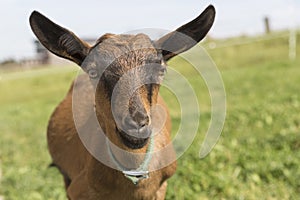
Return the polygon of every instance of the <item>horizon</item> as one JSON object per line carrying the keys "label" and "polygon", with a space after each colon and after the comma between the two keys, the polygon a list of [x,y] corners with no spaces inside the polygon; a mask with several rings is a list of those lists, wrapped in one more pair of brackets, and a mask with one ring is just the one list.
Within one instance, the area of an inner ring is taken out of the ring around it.
{"label": "horizon", "polygon": [[[29,16],[33,10],[37,10],[58,24],[69,29],[82,38],[97,38],[103,34],[109,32],[119,34],[130,31],[153,28],[167,30],[173,30],[196,17],[210,4],[216,6],[217,14],[215,23],[209,34],[210,37],[224,39],[243,35],[250,36],[264,33],[264,25],[263,21],[264,17],[269,17],[272,31],[279,31],[299,28],[300,22],[300,13],[295,11],[300,9],[300,3],[293,0],[269,0],[262,2],[255,0],[251,2],[235,2],[231,1],[223,2],[220,0],[204,0],[195,5],[192,0],[188,0],[183,2],[174,2],[167,0],[163,2],[155,1],[141,3],[136,0],[128,2],[124,2],[120,0],[115,0],[110,3],[101,4],[101,2],[94,0],[87,0],[85,5],[78,4],[68,1],[60,2],[56,1],[46,2],[40,2],[36,0],[30,0],[25,2],[20,0],[3,0],[0,4],[1,17],[0,22],[2,26],[0,52],[0,61],[11,59],[19,60],[25,58],[33,58],[35,54],[34,45],[33,41],[36,39],[31,30],[29,24]],[[68,9],[68,15],[66,15],[65,9]],[[163,15],[163,20],[157,20],[162,18]],[[59,2],[60,6],[56,6]]]}

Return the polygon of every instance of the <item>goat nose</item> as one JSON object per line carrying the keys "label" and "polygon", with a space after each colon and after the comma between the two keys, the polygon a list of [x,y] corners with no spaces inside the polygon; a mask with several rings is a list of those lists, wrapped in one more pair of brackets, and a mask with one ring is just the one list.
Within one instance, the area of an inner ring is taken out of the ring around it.
{"label": "goat nose", "polygon": [[138,130],[145,126],[149,125],[149,118],[147,114],[142,112],[137,111],[133,113],[126,116],[123,120],[123,124],[122,124],[125,129],[133,129]]}
{"label": "goat nose", "polygon": [[132,117],[133,119],[136,123],[138,129],[148,125],[149,123],[149,118],[146,112],[144,112],[136,111]]}
{"label": "goat nose", "polygon": [[138,112],[136,112],[134,116],[128,115],[123,119],[122,126],[122,131],[131,136],[138,138],[146,138],[150,137],[152,130],[151,132],[151,128],[149,125],[149,120],[150,122],[148,115]]}

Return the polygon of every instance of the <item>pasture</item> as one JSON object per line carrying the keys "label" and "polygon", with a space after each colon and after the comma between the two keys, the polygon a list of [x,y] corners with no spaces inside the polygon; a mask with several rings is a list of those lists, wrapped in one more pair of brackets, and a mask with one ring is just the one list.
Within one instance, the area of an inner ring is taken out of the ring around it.
{"label": "pasture", "polygon": [[[199,150],[210,119],[210,103],[208,93],[203,80],[195,80],[194,74],[186,69],[185,62],[178,58],[172,59],[170,65],[185,75],[197,91],[201,112],[200,126],[194,142],[178,161],[178,168],[176,174],[169,180],[168,185],[167,199],[300,199],[300,92],[300,40],[297,46],[298,58],[290,62],[288,55],[288,38],[285,33],[275,33],[275,39],[269,39],[263,36],[256,38],[235,38],[228,40],[207,41],[204,45],[221,72],[226,90],[227,100],[227,115],[225,125],[220,139],[211,153],[205,159],[199,159]],[[45,199],[54,200],[65,199],[65,195],[62,178],[56,169],[47,167],[51,161],[47,150],[46,139],[46,132],[47,122],[54,108],[62,99],[68,90],[72,80],[77,75],[78,67],[62,67],[51,66],[32,70],[16,71],[0,71],[0,165],[2,172],[0,187],[0,195],[6,200],[34,200]],[[170,106],[174,130],[178,127],[180,116],[178,105],[168,92],[163,89],[162,94]],[[249,43],[239,44],[240,41],[249,41]],[[210,49],[212,42],[216,48]],[[260,40],[255,43],[251,40]]]}

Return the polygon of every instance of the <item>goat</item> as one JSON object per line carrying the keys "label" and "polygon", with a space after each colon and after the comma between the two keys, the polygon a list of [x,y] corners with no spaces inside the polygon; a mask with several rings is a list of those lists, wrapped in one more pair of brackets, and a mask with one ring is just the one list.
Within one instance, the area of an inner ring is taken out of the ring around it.
{"label": "goat", "polygon": [[[77,37],[74,33],[58,25],[37,11],[33,11],[29,19],[32,30],[41,43],[50,51],[56,55],[74,62],[85,72],[75,80],[65,98],[56,108],[49,121],[47,132],[47,139],[49,151],[54,165],[57,166],[63,176],[68,199],[76,200],[81,199],[87,200],[102,199],[150,199],[165,199],[167,180],[176,172],[176,157],[172,145],[170,134],[171,122],[167,107],[159,93],[160,85],[167,67],[166,62],[175,56],[191,48],[204,38],[212,26],[215,18],[215,9],[211,4],[196,18],[190,22],[169,33],[157,40],[153,41],[145,34],[127,35],[105,34],[98,39],[95,45],[91,46]],[[151,108],[159,104],[164,112],[152,112]],[[98,132],[103,133],[104,137],[97,139]],[[161,129],[155,129],[155,124],[162,124]],[[94,118],[100,127],[94,126]],[[129,156],[119,152],[129,152]],[[167,149],[163,154],[162,149]]]}

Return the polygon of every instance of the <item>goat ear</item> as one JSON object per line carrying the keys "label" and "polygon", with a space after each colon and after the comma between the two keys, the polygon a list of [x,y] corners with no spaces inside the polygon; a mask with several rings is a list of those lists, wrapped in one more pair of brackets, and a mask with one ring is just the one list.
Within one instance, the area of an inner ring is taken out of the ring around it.
{"label": "goat ear", "polygon": [[68,59],[80,65],[88,54],[90,48],[88,44],[79,39],[75,34],[64,28],[56,24],[40,13],[36,11],[33,11],[30,17],[30,25],[32,30],[41,43],[50,51],[58,56]]}
{"label": "goat ear", "polygon": [[214,6],[210,5],[196,18],[190,22],[180,27],[174,31],[164,36],[158,40],[156,42],[157,47],[161,49],[164,59],[167,60],[189,49],[195,45],[203,39],[211,28],[213,24],[215,17],[215,10]]}

